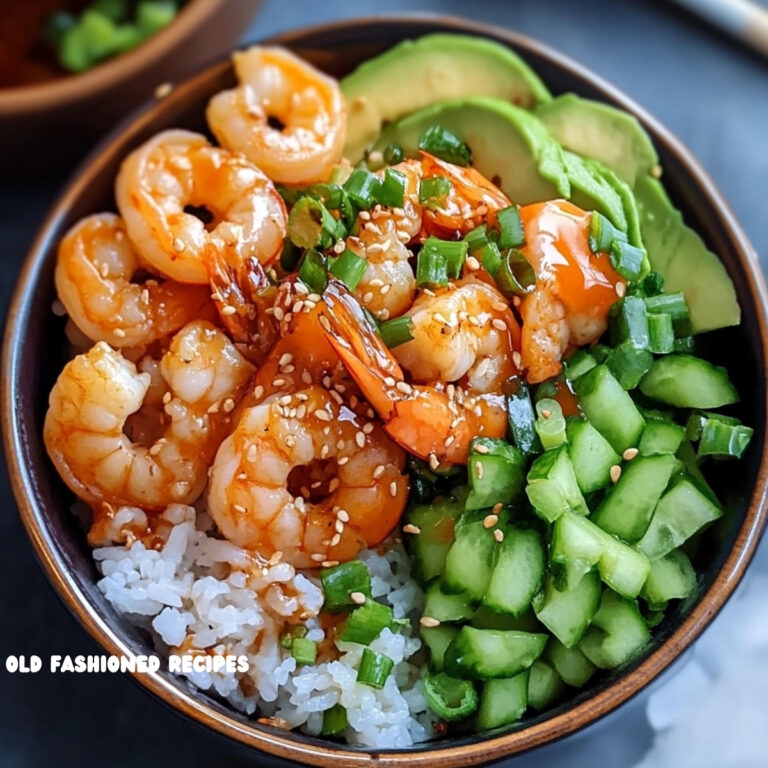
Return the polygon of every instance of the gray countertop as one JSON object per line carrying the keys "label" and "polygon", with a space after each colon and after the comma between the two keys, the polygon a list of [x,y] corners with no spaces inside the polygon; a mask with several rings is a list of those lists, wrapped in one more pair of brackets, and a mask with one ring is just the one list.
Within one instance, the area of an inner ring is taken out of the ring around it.
{"label": "gray countertop", "polygon": [[[416,3],[392,0],[384,6],[352,0],[336,0],[331,4],[269,0],[245,37],[254,39],[296,26],[377,12],[418,11],[464,15],[526,33],[570,55],[617,85],[656,116],[691,148],[731,203],[761,257],[768,258],[768,220],[766,198],[768,179],[768,63],[687,15],[658,2],[625,2],[517,0],[513,2],[438,0]],[[275,761],[238,747],[176,715],[121,675],[11,675],[0,665],[0,766],[108,766],[115,768],[145,764],[192,768],[217,765],[276,765]],[[57,599],[38,565],[21,526],[4,472],[0,472],[0,600],[5,628],[0,635],[0,661],[10,654],[61,654],[96,653],[100,651]],[[640,696],[609,718],[573,738],[505,764],[518,768],[559,766],[629,768],[647,748],[650,738],[643,711],[644,696]],[[67,174],[0,179],[1,242],[0,261],[0,312],[4,315],[17,272],[35,230]]]}

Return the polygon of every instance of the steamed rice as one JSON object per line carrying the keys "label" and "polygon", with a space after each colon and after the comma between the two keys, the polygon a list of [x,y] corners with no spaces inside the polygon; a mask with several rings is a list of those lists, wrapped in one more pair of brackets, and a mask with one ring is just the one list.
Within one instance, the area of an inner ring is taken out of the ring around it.
{"label": "steamed rice", "polygon": [[[325,635],[316,618],[324,599],[317,579],[282,562],[257,566],[248,552],[212,534],[213,527],[208,516],[184,505],[172,505],[163,513],[158,531],[166,543],[156,550],[129,535],[127,543],[100,547],[92,552],[102,575],[97,585],[110,603],[133,623],[150,631],[159,654],[207,652],[248,657],[248,672],[192,672],[185,675],[197,688],[216,694],[247,715],[280,718],[290,726],[314,735],[321,731],[324,711],[339,703],[346,707],[349,726],[344,735],[350,743],[372,747],[405,747],[433,736],[432,723],[422,688],[421,642],[413,628],[398,634],[386,629],[369,646],[393,659],[395,666],[381,691],[355,682],[363,645],[338,641],[339,659],[300,667],[279,641],[288,618],[306,624],[308,640],[322,641]],[[359,555],[371,573],[372,597],[391,606],[396,618],[414,617],[423,605],[423,594],[410,576],[407,556],[399,543],[376,552],[368,550]],[[126,541],[125,531],[146,522],[143,511],[123,507],[114,515],[110,539]]]}

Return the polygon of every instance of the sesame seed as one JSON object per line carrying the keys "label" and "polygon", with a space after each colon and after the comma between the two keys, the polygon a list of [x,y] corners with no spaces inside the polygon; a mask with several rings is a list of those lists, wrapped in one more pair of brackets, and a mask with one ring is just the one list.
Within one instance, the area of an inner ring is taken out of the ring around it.
{"label": "sesame seed", "polygon": [[221,309],[221,314],[224,316],[230,316],[236,314],[237,311],[236,308],[230,305],[227,305]]}
{"label": "sesame seed", "polygon": [[478,479],[482,479],[484,472],[483,464],[479,461],[475,466],[475,473]]}
{"label": "sesame seed", "polygon": [[622,472],[622,468],[618,465],[613,465],[610,469],[610,477],[612,482],[615,483],[620,479]]}
{"label": "sesame seed", "polygon": [[390,484],[389,488],[390,494],[392,497],[396,497],[398,489],[397,482],[393,480]]}
{"label": "sesame seed", "polygon": [[513,351],[512,354],[512,359],[515,366],[515,367],[519,369],[521,365],[521,359],[522,361],[521,354],[517,351]]}
{"label": "sesame seed", "polygon": [[473,450],[477,453],[484,454],[488,454],[490,449],[486,446],[482,444],[478,444],[473,447]]}
{"label": "sesame seed", "polygon": [[373,478],[376,479],[380,478],[382,476],[386,469],[384,465],[380,464],[374,470],[373,474]]}
{"label": "sesame seed", "polygon": [[331,332],[331,326],[329,321],[325,315],[320,315],[318,319],[321,326],[326,332]]}
{"label": "sesame seed", "polygon": [[432,470],[438,470],[440,463],[435,453],[431,453],[429,457],[429,465]]}
{"label": "sesame seed", "polygon": [[264,387],[261,385],[257,385],[254,389],[253,394],[256,399],[261,399],[264,393]]}
{"label": "sesame seed", "polygon": [[340,466],[342,466],[349,462],[349,457],[342,457],[338,459],[337,464]]}
{"label": "sesame seed", "polygon": [[148,305],[149,303],[149,292],[147,288],[143,288],[140,295],[140,300],[143,304]]}
{"label": "sesame seed", "polygon": [[483,524],[484,528],[489,529],[496,525],[498,521],[498,515],[494,514],[489,514],[483,519]]}
{"label": "sesame seed", "polygon": [[371,216],[369,212],[364,210],[359,212],[359,219],[366,222],[371,220]]}
{"label": "sesame seed", "polygon": [[229,397],[223,401],[222,407],[225,413],[229,413],[233,410],[235,406],[235,402],[233,398]]}
{"label": "sesame seed", "polygon": [[455,435],[450,435],[445,439],[444,444],[446,448],[450,446],[455,440]]}
{"label": "sesame seed", "polygon": [[312,378],[311,374],[307,371],[306,370],[301,373],[301,377],[302,381],[306,384],[311,384],[312,382]]}
{"label": "sesame seed", "polygon": [[503,503],[499,502],[498,502],[493,506],[492,510],[492,513],[497,515],[500,513],[503,508]]}
{"label": "sesame seed", "polygon": [[334,527],[337,533],[343,533],[344,527],[344,522],[340,520],[337,519],[334,525]]}
{"label": "sesame seed", "polygon": [[395,385],[396,389],[405,394],[411,394],[413,390],[411,386],[407,382],[403,381],[398,381]]}
{"label": "sesame seed", "polygon": [[498,318],[493,318],[491,322],[492,327],[498,330],[507,330],[507,324],[502,319]]}
{"label": "sesame seed", "polygon": [[237,480],[242,481],[246,480],[248,476],[245,472],[240,472],[236,477]]}
{"label": "sesame seed", "polygon": [[[292,396],[289,394],[285,395],[284,395],[279,398],[279,402],[284,405],[289,405],[292,401]],[[283,381],[281,380],[275,380],[274,384],[278,381]]]}
{"label": "sesame seed", "polygon": [[373,292],[369,291],[364,294],[363,299],[363,303],[367,304],[369,303],[373,300],[374,296]]}
{"label": "sesame seed", "polygon": [[396,381],[393,377],[389,376],[388,376],[384,378],[384,382],[386,386],[391,387],[395,387],[396,385]]}
{"label": "sesame seed", "polygon": [[322,459],[326,459],[329,454],[330,450],[329,445],[324,443],[321,448],[320,455],[321,460]]}
{"label": "sesame seed", "polygon": [[616,293],[620,298],[624,296],[626,291],[626,287],[624,283],[617,283],[615,287],[615,291]]}
{"label": "sesame seed", "polygon": [[126,334],[124,330],[120,328],[115,328],[114,331],[115,336],[119,338],[125,338]]}
{"label": "sesame seed", "polygon": [[634,459],[638,455],[639,451],[637,448],[632,447],[625,450],[622,455],[625,460],[630,461]]}
{"label": "sesame seed", "polygon": [[179,253],[184,251],[186,247],[184,241],[177,237],[173,239],[172,247],[175,252]]}
{"label": "sesame seed", "polygon": [[545,419],[549,419],[552,415],[552,411],[548,409],[542,409],[541,413],[543,418]]}
{"label": "sesame seed", "polygon": [[339,565],[339,561],[337,560],[324,560],[321,564],[322,566],[327,568],[332,567]]}
{"label": "sesame seed", "polygon": [[344,509],[339,508],[336,514],[337,518],[344,523],[349,522],[350,518],[349,513]]}
{"label": "sesame seed", "polygon": [[495,529],[493,533],[494,539],[499,543],[501,543],[504,539],[504,532],[500,529]]}
{"label": "sesame seed", "polygon": [[233,510],[238,513],[243,514],[247,513],[247,508],[243,506],[238,504],[234,504],[233,506]]}
{"label": "sesame seed", "polygon": [[421,533],[421,529],[417,526],[409,523],[404,525],[402,529],[404,533],[412,534],[417,535]]}
{"label": "sesame seed", "polygon": [[283,309],[277,306],[273,308],[273,315],[279,322],[283,320],[285,316]]}
{"label": "sesame seed", "polygon": [[316,553],[311,555],[310,554],[310,559],[316,562],[320,562],[324,559],[324,555]]}
{"label": "sesame seed", "polygon": [[269,565],[273,566],[277,564],[282,560],[283,556],[283,552],[278,550],[274,552],[268,561]]}
{"label": "sesame seed", "polygon": [[[277,388],[284,386],[286,382],[284,378],[278,378],[280,377],[276,378],[272,381],[272,385]],[[288,396],[288,402],[290,402],[290,396]]]}
{"label": "sesame seed", "polygon": [[305,284],[300,282],[296,282],[293,287],[295,292],[301,295],[305,296],[309,293],[309,289]]}
{"label": "sesame seed", "polygon": [[319,408],[312,413],[318,419],[326,422],[331,421],[331,415],[327,412],[329,411]]}
{"label": "sesame seed", "polygon": [[430,628],[439,626],[441,622],[437,619],[427,616],[422,616],[420,619],[420,624],[425,627]]}
{"label": "sesame seed", "polygon": [[293,359],[293,355],[289,353],[284,353],[280,358],[278,364],[281,367],[283,367],[290,364]]}
{"label": "sesame seed", "polygon": [[246,457],[248,462],[253,463],[257,460],[258,454],[258,450],[255,444],[251,444],[247,450]]}
{"label": "sesame seed", "polygon": [[366,596],[362,592],[357,591],[350,593],[349,597],[354,603],[360,605],[364,604],[366,600]]}
{"label": "sesame seed", "polygon": [[472,256],[468,256],[465,262],[469,270],[473,271],[477,271],[480,267],[480,263],[476,257]]}
{"label": "sesame seed", "polygon": [[370,422],[365,424],[362,428],[362,432],[366,435],[367,435],[371,434],[374,429],[374,425]]}

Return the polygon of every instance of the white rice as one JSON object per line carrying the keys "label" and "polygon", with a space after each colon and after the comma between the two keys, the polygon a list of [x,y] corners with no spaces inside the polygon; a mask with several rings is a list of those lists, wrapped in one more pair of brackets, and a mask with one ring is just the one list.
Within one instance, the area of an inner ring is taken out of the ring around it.
{"label": "white rice", "polygon": [[[339,659],[300,667],[280,642],[286,619],[301,620],[308,628],[307,638],[319,642],[325,636],[316,618],[324,600],[318,580],[284,563],[264,566],[255,563],[249,553],[213,535],[209,517],[189,506],[171,505],[162,516],[164,526],[157,532],[165,542],[161,549],[149,549],[139,540],[97,548],[92,553],[103,576],[97,585],[108,600],[132,622],[150,631],[160,654],[206,652],[249,657],[248,672],[194,672],[186,676],[197,688],[217,694],[248,716],[280,718],[289,726],[317,735],[322,727],[323,712],[340,702],[346,709],[349,726],[344,735],[349,743],[378,748],[405,747],[434,736],[421,682],[423,664],[418,633],[412,629],[401,634],[385,629],[370,647],[392,658],[396,665],[381,691],[355,681],[363,645],[338,642]],[[382,554],[368,550],[360,554],[371,574],[373,597],[391,606],[396,618],[414,617],[422,606],[423,593],[410,577],[408,559],[401,545],[392,545]],[[146,525],[143,511],[124,507],[117,512],[108,535],[115,542],[126,541],[125,530]]]}

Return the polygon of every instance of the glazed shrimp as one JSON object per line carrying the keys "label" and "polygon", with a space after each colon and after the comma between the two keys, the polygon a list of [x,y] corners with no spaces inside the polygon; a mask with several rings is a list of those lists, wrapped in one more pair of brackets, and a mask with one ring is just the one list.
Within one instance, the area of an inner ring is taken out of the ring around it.
{"label": "glazed shrimp", "polygon": [[377,205],[371,212],[363,211],[358,215],[357,234],[348,238],[346,244],[349,249],[368,262],[368,266],[355,291],[356,299],[379,319],[383,320],[403,314],[412,305],[416,290],[416,281],[410,261],[412,254],[405,245],[419,234],[422,222],[422,207],[418,201],[421,165],[418,161],[408,160],[393,167],[405,176],[404,202],[402,208],[390,208]]}
{"label": "glazed shrimp", "polygon": [[105,341],[113,347],[130,347],[148,344],[177,330],[200,315],[205,305],[211,303],[206,288],[155,279],[151,276],[140,282],[132,281],[142,268],[142,263],[127,236],[122,220],[112,213],[101,213],[84,218],[69,231],[60,244],[55,273],[55,280],[58,296],[75,325],[92,341]]}
{"label": "glazed shrimp", "polygon": [[173,502],[192,503],[200,494],[206,482],[206,471],[225,432],[235,402],[254,371],[220,330],[205,322],[193,322],[177,333],[158,367],[165,384],[164,407],[165,426],[151,445],[135,444],[124,431],[127,419],[140,410],[154,378],[149,370],[139,373],[135,365],[102,341],[67,364],[52,389],[44,427],[44,439],[49,454],[61,476],[73,492],[87,502],[137,506],[147,510],[158,510]]}
{"label": "glazed shrimp", "polygon": [[[334,165],[341,160],[346,133],[346,109],[337,81],[325,75],[283,48],[254,46],[245,51],[234,53],[232,59],[239,83],[238,87],[215,95],[209,103],[206,114],[210,128],[222,146],[241,153],[277,182],[296,184],[326,181]],[[271,126],[276,121],[280,127]]]}
{"label": "glazed shrimp", "polygon": [[411,349],[400,353],[405,364],[410,365],[421,383],[408,383],[395,357],[368,323],[352,296],[337,284],[332,284],[324,295],[325,313],[322,319],[331,344],[366,398],[381,416],[386,432],[406,450],[430,462],[435,467],[441,463],[466,463],[471,440],[476,436],[503,437],[507,426],[505,403],[500,384],[516,371],[514,346],[519,332],[511,312],[494,289],[482,282],[471,280],[436,295],[434,308],[426,301],[414,308],[415,336]]}
{"label": "glazed shrimp", "polygon": [[[123,163],[116,181],[116,199],[129,236],[143,259],[164,275],[183,283],[206,284],[209,280],[208,262],[212,259],[223,259],[228,263],[243,264],[249,257],[267,265],[280,254],[286,230],[286,213],[283,200],[264,173],[240,155],[210,144],[203,135],[183,130],[168,130],[158,134],[130,154]],[[186,209],[190,207],[205,209],[213,219],[207,224]]]}
{"label": "glazed shrimp", "polygon": [[315,386],[287,395],[276,395],[244,411],[233,433],[222,442],[212,467],[208,495],[208,510],[224,536],[239,546],[256,551],[268,559],[279,552],[284,560],[298,567],[311,567],[354,558],[362,548],[380,543],[397,524],[407,501],[408,481],[403,471],[406,457],[375,422],[360,419],[330,396],[328,390]]}
{"label": "glazed shrimp", "polygon": [[534,291],[523,299],[520,305],[520,314],[522,319],[521,356],[526,378],[530,383],[537,383],[559,374],[562,366],[561,359],[568,348],[575,345],[583,345],[597,340],[606,330],[608,310],[624,293],[626,282],[613,270],[606,255],[594,255],[588,245],[590,214],[566,201],[558,200],[521,207],[521,216],[525,227],[526,243],[522,250],[535,270],[537,278]]}

